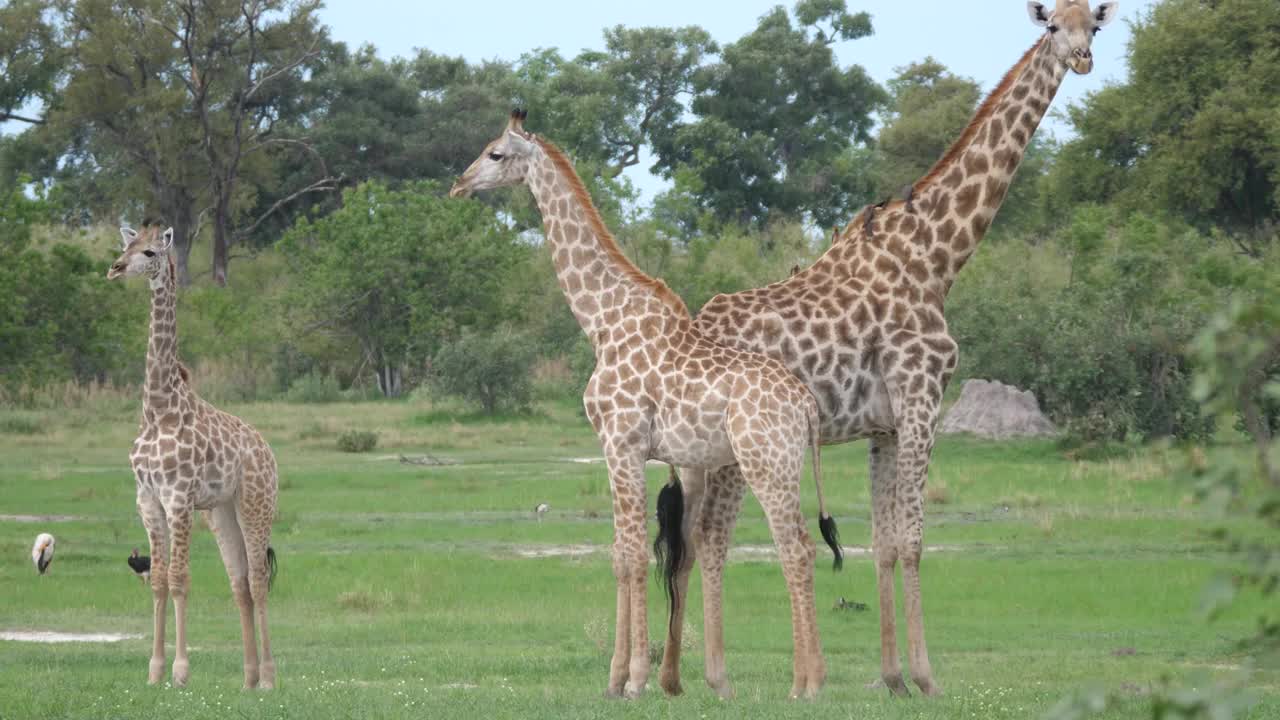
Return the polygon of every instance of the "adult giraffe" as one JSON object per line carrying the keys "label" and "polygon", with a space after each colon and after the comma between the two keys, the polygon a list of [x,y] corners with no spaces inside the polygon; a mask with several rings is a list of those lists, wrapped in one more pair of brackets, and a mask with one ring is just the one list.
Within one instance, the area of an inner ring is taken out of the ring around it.
{"label": "adult giraffe", "polygon": [[[1031,21],[1047,30],[996,86],[955,143],[926,175],[907,189],[906,198],[865,209],[844,230],[829,250],[811,267],[769,287],[713,297],[696,318],[696,328],[716,342],[777,357],[811,389],[820,404],[822,442],[831,444],[869,438],[874,550],[880,603],[882,679],[893,694],[907,695],[896,644],[894,575],[897,562],[902,561],[911,678],[925,695],[938,694],[925,643],[919,567],[923,544],[924,488],[942,396],[957,363],[957,345],[949,335],[943,313],[944,300],[954,280],[990,226],[1035,129],[1041,121],[1068,69],[1083,75],[1092,70],[1091,40],[1114,17],[1118,3],[1106,2],[1091,10],[1087,0],[1058,0],[1052,13],[1038,1],[1027,3]],[[721,574],[743,495],[739,470],[732,466],[715,471],[700,485],[698,475],[685,473],[686,510],[681,531],[702,562],[706,680],[721,696],[733,693],[725,671],[721,608]],[[677,578],[676,603],[659,681],[668,693],[679,693],[679,638],[693,553],[687,553]]]}
{"label": "adult giraffe", "polygon": [[750,486],[765,511],[780,556],[791,599],[794,650],[792,696],[814,696],[826,676],[817,630],[813,564],[816,552],[800,510],[800,484],[805,452],[812,449],[822,533],[839,558],[832,519],[823,512],[818,457],[818,408],[809,390],[773,358],[709,342],[695,330],[684,302],[661,281],[646,275],[627,259],[601,219],[570,160],[555,145],[523,129],[524,112],[515,111],[503,133],[483,150],[450,190],[450,197],[466,197],[477,191],[521,184],[528,185],[541,214],[559,285],[596,354],[596,367],[582,397],[586,413],[600,440],[609,469],[614,520],[613,568],[618,585],[615,645],[606,695],[635,697],[644,691],[649,673],[646,583],[649,562],[644,467],[648,458],[698,469],[697,474],[735,461],[742,470],[735,480]]}

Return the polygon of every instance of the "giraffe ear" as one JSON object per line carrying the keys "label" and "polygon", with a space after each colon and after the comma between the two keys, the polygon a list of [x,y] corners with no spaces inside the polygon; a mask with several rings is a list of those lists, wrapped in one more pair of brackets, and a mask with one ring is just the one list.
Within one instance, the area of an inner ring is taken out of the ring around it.
{"label": "giraffe ear", "polygon": [[1036,25],[1041,27],[1045,27],[1049,25],[1049,13],[1041,2],[1029,1],[1027,5],[1028,12],[1032,22]]}
{"label": "giraffe ear", "polygon": [[166,252],[172,247],[174,235],[174,231],[172,227],[168,227],[164,232],[162,236],[162,250]]}
{"label": "giraffe ear", "polygon": [[519,131],[509,130],[506,134],[507,148],[510,154],[526,155],[530,153],[532,148],[532,143]]}
{"label": "giraffe ear", "polygon": [[1119,7],[1119,2],[1103,2],[1096,10],[1094,14],[1095,27],[1102,27],[1110,23],[1118,13]]}
{"label": "giraffe ear", "polygon": [[122,239],[121,250],[125,250],[133,240],[137,238],[137,232],[126,226],[120,227],[120,232]]}

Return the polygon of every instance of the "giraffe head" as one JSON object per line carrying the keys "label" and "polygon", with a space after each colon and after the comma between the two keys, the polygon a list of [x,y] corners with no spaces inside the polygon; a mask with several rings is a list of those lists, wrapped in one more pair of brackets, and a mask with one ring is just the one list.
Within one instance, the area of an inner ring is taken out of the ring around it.
{"label": "giraffe head", "polygon": [[1118,2],[1104,2],[1091,11],[1088,0],[1056,0],[1056,8],[1051,12],[1040,2],[1031,1],[1027,3],[1028,11],[1033,23],[1047,29],[1052,46],[1059,61],[1078,74],[1087,74],[1093,69],[1093,58],[1091,48],[1093,38],[1101,28],[1113,20],[1118,10]]}
{"label": "giraffe head", "polygon": [[468,197],[477,191],[520,184],[524,182],[530,165],[530,159],[536,147],[532,134],[522,128],[527,111],[517,109],[512,111],[507,125],[502,134],[486,146],[480,155],[467,169],[451,188],[449,197]]}
{"label": "giraffe head", "polygon": [[107,273],[108,279],[145,275],[150,278],[159,277],[166,264],[168,254],[173,242],[173,228],[171,227],[161,232],[159,227],[144,225],[140,233],[127,227],[120,227],[122,239],[122,253],[112,264]]}

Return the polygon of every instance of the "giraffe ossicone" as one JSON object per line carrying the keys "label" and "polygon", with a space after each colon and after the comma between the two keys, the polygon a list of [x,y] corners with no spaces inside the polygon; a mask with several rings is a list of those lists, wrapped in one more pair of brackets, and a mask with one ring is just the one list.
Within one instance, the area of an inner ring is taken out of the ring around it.
{"label": "giraffe ossicone", "polygon": [[[872,508],[872,537],[879,593],[882,679],[893,694],[906,695],[895,630],[895,568],[901,560],[911,680],[928,696],[941,691],[933,676],[924,635],[920,565],[923,548],[924,490],[943,393],[956,367],[958,347],[947,331],[942,305],[955,279],[990,226],[1029,142],[1069,69],[1081,75],[1093,69],[1091,45],[1096,32],[1115,18],[1119,4],[1108,1],[1091,10],[1087,0],[1058,0],[1052,13],[1039,2],[1028,2],[1031,20],[1046,31],[998,84],[953,145],[925,176],[902,191],[904,198],[865,208],[835,238],[830,249],[812,266],[768,287],[713,297],[698,314],[694,327],[716,342],[777,357],[811,390],[819,402],[822,442],[827,445],[868,438]],[[708,682],[724,683],[723,632],[720,613],[721,577],[744,489],[739,468],[731,466],[712,473],[700,507],[687,507],[685,529],[702,571]],[[664,658],[661,674],[679,679],[679,646]],[[671,624],[682,625],[684,604],[680,597]]]}
{"label": "giraffe ossicone", "polygon": [[121,227],[122,253],[107,271],[108,279],[146,276],[151,290],[151,320],[144,381],[142,422],[129,459],[136,480],[136,505],[149,536],[151,563],[149,579],[153,598],[153,646],[147,682],[157,684],[165,675],[165,628],[169,596],[174,600],[176,635],[172,675],[174,686],[184,686],[189,678],[186,632],[186,608],[190,582],[189,555],[194,512],[202,512],[216,539],[240,613],[243,647],[244,688],[273,688],[276,680],[267,624],[267,595],[275,570],[275,552],[270,546],[271,525],[276,513],[278,485],[276,459],[262,436],[245,422],[210,405],[196,394],[177,356],[176,304],[177,294],[176,273],[172,258],[173,230],[144,225],[141,231]]}
{"label": "giraffe ossicone", "polygon": [[[614,649],[606,695],[635,697],[645,690],[649,672],[646,583],[649,562],[644,464],[649,458],[688,468],[682,482],[684,494],[695,506],[706,485],[705,477],[712,469],[735,462],[765,511],[781,558],[791,600],[793,637],[793,696],[814,696],[827,675],[818,636],[813,581],[815,550],[799,506],[804,454],[812,451],[821,514],[831,523],[822,508],[817,440],[817,403],[808,390],[774,359],[710,342],[695,329],[683,301],[660,280],[648,276],[627,259],[604,224],[569,159],[556,146],[524,130],[525,112],[515,111],[500,136],[489,144],[449,191],[452,197],[466,197],[479,190],[527,184],[541,212],[557,280],[596,355],[596,367],[584,393],[584,407],[602,445],[610,476],[614,518],[613,568],[617,584],[617,618]],[[679,646],[679,630],[674,626],[665,646]],[[661,685],[671,694],[681,691],[665,677]],[[681,492],[681,485],[671,484],[667,490]],[[678,578],[674,567],[669,582]]]}

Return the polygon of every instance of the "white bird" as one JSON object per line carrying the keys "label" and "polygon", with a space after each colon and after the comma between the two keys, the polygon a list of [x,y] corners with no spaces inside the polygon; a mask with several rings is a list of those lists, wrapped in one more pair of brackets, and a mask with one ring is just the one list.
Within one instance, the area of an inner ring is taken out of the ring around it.
{"label": "white bird", "polygon": [[550,509],[550,505],[545,502],[538,504],[535,509],[536,515],[540,523],[544,516]]}
{"label": "white bird", "polygon": [[45,573],[53,559],[55,540],[51,534],[45,533],[41,533],[36,539],[32,551],[32,560],[41,576]]}

